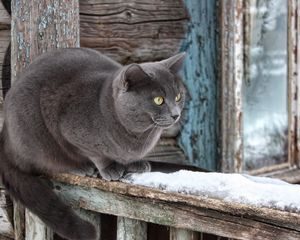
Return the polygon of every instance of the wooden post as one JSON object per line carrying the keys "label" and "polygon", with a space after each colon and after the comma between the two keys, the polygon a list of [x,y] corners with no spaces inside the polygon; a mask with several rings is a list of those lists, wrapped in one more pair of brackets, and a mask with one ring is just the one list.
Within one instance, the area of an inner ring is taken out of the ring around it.
{"label": "wooden post", "polygon": [[[14,235],[12,223],[12,203],[9,198],[5,190],[1,189],[1,185],[0,188],[0,235],[3,235],[7,237],[11,237],[11,239]],[[1,236],[0,238],[1,240]]]}
{"label": "wooden post", "polygon": [[[53,49],[69,47],[79,47],[79,5],[78,0],[61,1],[57,0],[12,0],[11,47],[12,84],[17,78],[17,77],[28,64],[38,55]],[[25,215],[24,210],[16,203],[14,208],[15,230],[15,240],[24,240],[24,221]],[[31,221],[29,225],[31,229],[39,229],[41,223],[36,221]],[[47,231],[45,231],[45,236],[39,238],[39,240],[48,239],[50,238],[46,235]],[[27,235],[26,239],[34,239]],[[31,214],[26,214],[32,218]]]}
{"label": "wooden post", "polygon": [[170,240],[199,240],[199,233],[192,231],[184,229],[172,228],[170,228]]}
{"label": "wooden post", "polygon": [[53,49],[71,47],[79,47],[79,5],[78,0],[61,1],[57,0],[12,0],[12,60],[12,80],[14,81],[19,73],[38,55]]}
{"label": "wooden post", "polygon": [[123,217],[118,217],[117,228],[117,240],[147,240],[147,223],[142,221],[137,220]]}
{"label": "wooden post", "polygon": [[25,223],[26,235],[25,239],[28,240],[53,240],[53,233],[49,228],[44,225],[42,221],[28,210],[26,208],[25,215]]}

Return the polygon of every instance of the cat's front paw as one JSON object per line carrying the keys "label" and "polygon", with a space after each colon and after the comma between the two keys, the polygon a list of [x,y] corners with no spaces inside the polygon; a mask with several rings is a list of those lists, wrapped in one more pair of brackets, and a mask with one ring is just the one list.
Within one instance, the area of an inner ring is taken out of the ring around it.
{"label": "cat's front paw", "polygon": [[140,161],[136,162],[126,165],[126,173],[137,173],[150,172],[151,170],[151,164],[149,162],[145,161]]}
{"label": "cat's front paw", "polygon": [[124,174],[125,170],[125,166],[120,164],[116,162],[113,163],[104,168],[99,171],[102,178],[108,181],[115,181],[120,179]]}

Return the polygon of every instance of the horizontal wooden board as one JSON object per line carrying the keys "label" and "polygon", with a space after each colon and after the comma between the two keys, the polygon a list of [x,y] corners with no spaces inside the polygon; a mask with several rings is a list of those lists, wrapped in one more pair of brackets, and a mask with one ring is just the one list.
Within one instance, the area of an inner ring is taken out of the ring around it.
{"label": "horizontal wooden board", "polygon": [[180,47],[178,43],[178,39],[154,39],[150,38],[144,39],[135,39],[135,40],[128,38],[86,38],[81,35],[81,46],[93,48],[103,53],[117,61],[126,64],[133,62],[142,62],[149,61],[158,60],[172,56],[175,53],[179,51]]}
{"label": "horizontal wooden board", "polygon": [[0,30],[0,104],[2,104],[3,100],[2,89],[1,91],[2,85],[2,73],[4,57],[7,50],[8,44],[9,46],[10,38],[10,30]]}
{"label": "horizontal wooden board", "polygon": [[118,61],[122,63],[140,62],[158,60],[169,57],[179,51],[183,39],[187,30],[188,18],[188,14],[185,8],[183,1],[171,1],[173,0],[159,1],[155,0],[150,3],[146,1],[136,1],[132,0],[128,1],[86,0],[88,1],[80,1],[80,16],[81,46],[86,47],[94,48]]}
{"label": "horizontal wooden board", "polygon": [[255,235],[256,240],[271,239],[300,239],[300,213],[285,212],[272,209],[260,208],[239,204],[223,202],[221,200],[211,199],[200,196],[194,196],[172,193],[144,187],[117,182],[108,182],[98,179],[67,175],[54,176],[54,187],[55,191],[71,204],[76,207],[81,207],[88,210],[132,218],[148,222],[180,228],[209,233],[221,236],[239,239],[247,239],[252,240]]}
{"label": "horizontal wooden board", "polygon": [[8,13],[4,7],[1,1],[0,2],[0,30],[6,29],[4,30],[10,29],[11,19]]}

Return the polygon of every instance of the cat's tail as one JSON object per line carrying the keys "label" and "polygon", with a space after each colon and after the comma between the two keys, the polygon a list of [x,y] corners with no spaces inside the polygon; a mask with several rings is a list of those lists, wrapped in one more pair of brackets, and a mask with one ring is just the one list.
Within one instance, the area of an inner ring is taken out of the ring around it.
{"label": "cat's tail", "polygon": [[22,203],[27,208],[36,215],[55,232],[65,238],[73,240],[96,240],[98,236],[94,226],[89,222],[79,218],[71,208],[63,203],[47,184],[42,181],[38,176],[34,176],[21,171],[7,160],[6,154],[4,152],[2,136],[0,139],[0,173],[2,182],[8,192],[12,198]]}

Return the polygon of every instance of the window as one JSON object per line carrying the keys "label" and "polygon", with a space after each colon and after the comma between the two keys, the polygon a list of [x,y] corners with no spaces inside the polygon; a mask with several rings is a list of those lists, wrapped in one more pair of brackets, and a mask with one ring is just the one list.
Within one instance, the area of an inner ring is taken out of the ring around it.
{"label": "window", "polygon": [[239,1],[221,1],[221,59],[222,63],[221,78],[221,106],[222,124],[221,128],[222,136],[222,170],[233,172],[247,172],[255,175],[259,174],[279,177],[291,182],[300,182],[300,175],[298,149],[299,130],[297,125],[299,117],[297,88],[299,84],[298,69],[299,65],[298,54],[298,37],[299,25],[297,16],[299,3],[295,1],[275,0],[255,0]]}

